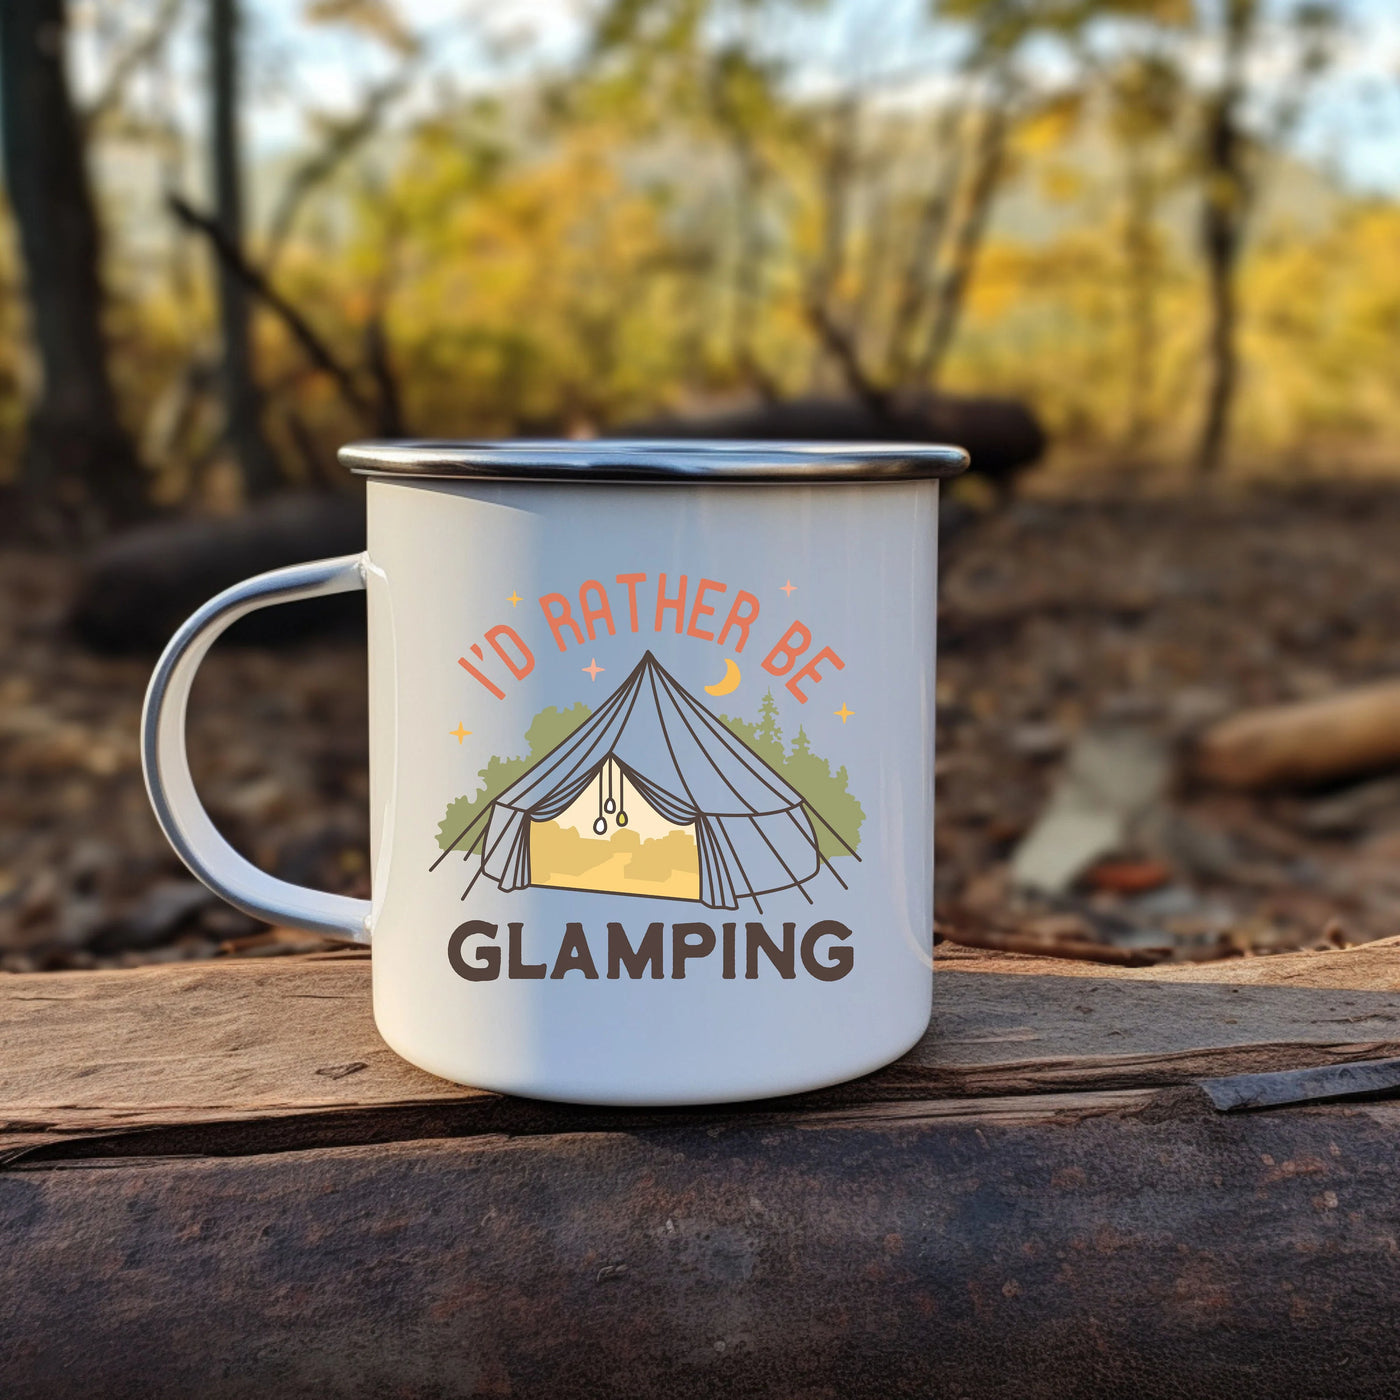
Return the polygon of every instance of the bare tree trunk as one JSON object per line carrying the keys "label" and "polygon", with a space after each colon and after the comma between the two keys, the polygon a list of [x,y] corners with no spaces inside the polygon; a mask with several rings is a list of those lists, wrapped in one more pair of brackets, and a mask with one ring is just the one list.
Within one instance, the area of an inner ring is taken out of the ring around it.
{"label": "bare tree trunk", "polygon": [[735,273],[732,337],[736,364],[766,402],[776,402],[781,396],[777,385],[760,360],[756,345],[756,332],[760,321],[763,273],[764,245],[761,221],[762,172],[751,149],[745,146],[741,152],[741,191],[739,241]]}
{"label": "bare tree trunk", "polygon": [[761,209],[766,171],[753,128],[742,110],[737,110],[722,68],[715,70],[710,85],[710,103],[714,119],[725,134],[737,171],[733,280],[732,291],[723,304],[728,323],[728,341],[734,366],[766,402],[777,402],[781,396],[780,389],[759,358],[754,337],[760,317],[765,251]]}
{"label": "bare tree trunk", "polygon": [[1002,174],[1007,133],[1009,96],[999,89],[993,94],[983,122],[962,217],[952,234],[948,265],[939,282],[928,335],[913,374],[913,382],[921,387],[936,387],[962,313],[967,290],[983,240],[992,205]]}
{"label": "bare tree trunk", "polygon": [[920,207],[897,293],[889,337],[890,382],[898,387],[907,384],[914,356],[916,332],[921,323],[928,300],[938,282],[946,228],[962,172],[963,146],[959,133],[963,110],[956,100],[948,100],[940,114],[934,136],[934,159],[943,161]]}
{"label": "bare tree trunk", "polygon": [[140,513],[145,507],[143,483],[133,443],[120,422],[108,368],[102,318],[104,301],[100,275],[100,235],[85,163],[80,126],[68,88],[64,64],[66,27],[63,0],[4,0],[0,5],[0,107],[6,182],[25,268],[31,330],[41,373],[41,390],[30,410],[22,472],[22,489],[37,518],[67,531],[91,533]]}
{"label": "bare tree trunk", "polygon": [[764,252],[760,204],[763,191],[763,169],[751,139],[738,123],[734,123],[730,133],[739,169],[739,186],[736,210],[737,234],[733,295],[730,311],[730,345],[735,365],[766,402],[776,402],[781,396],[779,387],[759,359],[754,336],[760,319]]}
{"label": "bare tree trunk", "polygon": [[840,284],[845,271],[853,189],[857,173],[859,104],[855,96],[847,96],[838,103],[832,115],[832,132],[822,173],[823,219],[822,247],[807,283],[805,302],[806,317],[825,354],[834,362],[850,393],[878,415],[888,411],[888,394],[867,369],[862,358],[858,327],[849,324],[839,305]]}
{"label": "bare tree trunk", "polygon": [[1127,181],[1127,210],[1123,232],[1123,245],[1127,274],[1129,337],[1126,447],[1134,453],[1141,449],[1150,428],[1150,403],[1154,379],[1157,338],[1156,293],[1156,254],[1154,232],[1156,188],[1147,153],[1141,150],[1130,151]]}
{"label": "bare tree trunk", "polygon": [[1256,0],[1226,0],[1223,71],[1221,85],[1207,107],[1204,126],[1204,191],[1201,232],[1209,289],[1210,323],[1207,346],[1209,371],[1205,413],[1196,456],[1198,473],[1206,478],[1218,474],[1223,462],[1238,379],[1237,320],[1237,272],[1249,199],[1243,135],[1239,123],[1239,110],[1243,97],[1243,62],[1256,17]]}
{"label": "bare tree trunk", "polygon": [[1237,307],[1234,282],[1234,267],[1237,254],[1237,236],[1232,217],[1219,209],[1219,195],[1208,194],[1203,219],[1203,244],[1206,257],[1210,319],[1207,346],[1209,373],[1205,412],[1197,453],[1197,469],[1202,476],[1215,476],[1222,465],[1238,376],[1236,341]]}
{"label": "bare tree trunk", "polygon": [[860,108],[857,97],[845,96],[837,103],[832,113],[831,131],[822,172],[823,214],[822,245],[810,279],[810,296],[830,313],[845,269],[853,189],[856,174]]}
{"label": "bare tree trunk", "polygon": [[[252,498],[273,492],[283,484],[282,473],[263,433],[261,396],[254,373],[250,329],[250,308],[245,285],[224,259],[216,259],[222,343],[222,382],[227,439],[239,465],[246,494]],[[239,130],[239,22],[237,0],[209,0],[208,23],[211,105],[210,115],[211,159],[217,227],[232,248],[242,250],[243,210]]]}

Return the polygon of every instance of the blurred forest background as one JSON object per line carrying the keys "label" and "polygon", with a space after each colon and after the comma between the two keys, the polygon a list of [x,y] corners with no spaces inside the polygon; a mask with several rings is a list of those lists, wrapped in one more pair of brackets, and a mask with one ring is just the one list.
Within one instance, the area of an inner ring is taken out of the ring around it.
{"label": "blurred forest background", "polygon": [[106,516],[194,500],[224,503],[334,474],[334,447],[362,434],[589,433],[659,411],[818,392],[871,396],[937,388],[1017,395],[1035,406],[1063,458],[1096,454],[1143,467],[1254,470],[1383,461],[1400,419],[1395,337],[1400,308],[1400,207],[1377,129],[1400,123],[1396,16],[1360,0],[542,0],[508,6],[428,0],[123,0],[18,0],[5,6],[6,232],[0,269],[0,473]]}
{"label": "blurred forest background", "polygon": [[[1400,826],[1400,790],[1328,829],[1314,798],[1198,799],[1218,841],[1125,834],[1114,876],[1037,877],[1054,906],[1025,912],[1008,891],[1017,849],[1098,719],[1137,717],[1164,743],[1243,704],[1313,697],[1400,670],[1381,585],[1394,571],[1400,382],[1400,15],[1383,0],[185,0],[8,0],[0,9],[0,98],[5,200],[0,213],[0,623],[11,668],[0,690],[0,966],[25,967],[302,944],[221,910],[180,874],[145,812],[134,755],[141,682],[171,620],[150,598],[197,603],[211,556],[266,566],[269,538],[331,541],[356,495],[333,455],[343,441],[371,435],[588,435],[746,414],[832,436],[801,404],[847,405],[863,425],[964,437],[942,406],[982,402],[994,425],[1016,410],[1032,425],[1033,449],[982,457],[998,488],[963,487],[970,513],[948,553],[941,890],[949,910],[999,926],[1072,916],[1074,939],[1224,950],[1389,932],[1400,898],[1317,870]],[[314,631],[289,657],[251,648],[214,656],[192,740],[213,811],[240,846],[291,877],[363,890],[363,685],[353,644]],[[1038,453],[1049,447],[1012,507],[1009,479]],[[1174,787],[1178,818],[1198,797]]]}

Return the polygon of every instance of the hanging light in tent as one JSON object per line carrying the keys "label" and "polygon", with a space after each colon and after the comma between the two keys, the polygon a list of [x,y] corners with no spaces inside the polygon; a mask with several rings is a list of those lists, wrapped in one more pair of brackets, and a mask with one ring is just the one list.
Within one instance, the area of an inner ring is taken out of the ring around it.
{"label": "hanging light in tent", "polygon": [[606,835],[608,827],[607,821],[604,815],[604,797],[603,793],[604,785],[603,771],[600,767],[598,774],[598,814],[592,826],[594,833],[599,836]]}

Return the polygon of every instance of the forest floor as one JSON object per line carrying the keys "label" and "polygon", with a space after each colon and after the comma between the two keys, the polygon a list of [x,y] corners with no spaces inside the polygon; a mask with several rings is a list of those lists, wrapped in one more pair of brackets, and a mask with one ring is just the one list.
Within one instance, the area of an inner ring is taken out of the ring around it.
{"label": "forest floor", "polygon": [[[1199,726],[1242,707],[1319,695],[1400,672],[1400,488],[1351,484],[1284,493],[1135,499],[1066,494],[1028,499],[966,526],[945,551],[941,608],[937,849],[940,920],[958,936],[1005,947],[1088,952],[1109,959],[1201,958],[1362,941],[1400,933],[1400,779],[1379,776],[1342,791],[1250,797],[1194,785],[1181,760]],[[63,557],[7,550],[0,562],[0,969],[55,969],[300,950],[322,946],[313,936],[263,927],[215,900],[184,871],[155,826],[141,782],[136,731],[150,660],[104,659],[82,651],[64,625],[78,569]],[[204,665],[190,707],[191,766],[211,814],[240,851],[286,879],[361,896],[368,894],[364,647],[342,639],[271,650],[218,647]],[[1008,866],[1086,735],[1125,733],[1162,760],[1169,781],[1118,851],[1052,897],[1017,893]]]}

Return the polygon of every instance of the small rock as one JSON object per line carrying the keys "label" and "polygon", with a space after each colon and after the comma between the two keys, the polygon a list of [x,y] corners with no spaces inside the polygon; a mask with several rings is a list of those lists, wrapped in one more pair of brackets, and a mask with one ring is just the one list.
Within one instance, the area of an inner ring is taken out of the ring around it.
{"label": "small rock", "polygon": [[1010,870],[1015,886],[1048,894],[1062,894],[1090,865],[1125,845],[1135,823],[1161,804],[1171,772],[1166,745],[1148,729],[1136,724],[1097,725],[1083,732],[1075,742],[1064,771],[1043,813],[1014,853]]}

